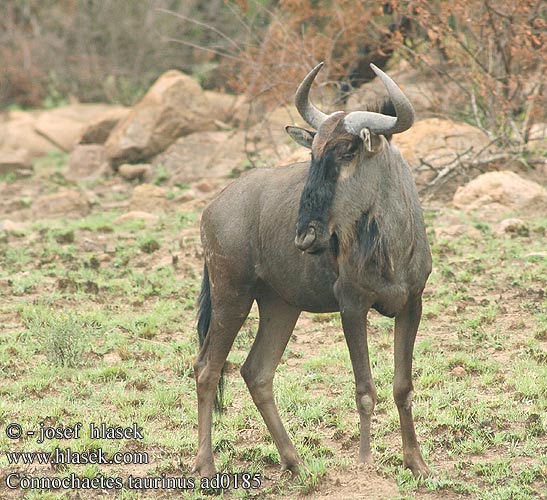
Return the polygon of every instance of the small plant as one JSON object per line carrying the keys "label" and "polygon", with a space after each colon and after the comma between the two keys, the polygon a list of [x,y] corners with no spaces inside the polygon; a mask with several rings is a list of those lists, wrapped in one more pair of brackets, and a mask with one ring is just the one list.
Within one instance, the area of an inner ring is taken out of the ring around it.
{"label": "small plant", "polygon": [[148,237],[141,241],[139,247],[142,252],[150,254],[154,252],[160,248],[160,245],[157,240],[152,237]]}
{"label": "small plant", "polygon": [[155,175],[153,182],[153,184],[160,186],[168,181],[171,177],[171,172],[161,163],[156,166]]}
{"label": "small plant", "polygon": [[44,156],[36,160],[34,164],[35,171],[39,172],[55,170],[59,171],[67,166],[68,160],[68,154],[64,152],[56,151],[51,151]]}
{"label": "small plant", "polygon": [[40,349],[46,356],[49,362],[56,366],[63,367],[75,367],[82,364],[84,354],[89,348],[91,333],[101,327],[93,323],[88,323],[82,315],[72,311],[56,311],[52,308],[48,310],[33,309],[30,313],[23,314],[26,327],[31,337],[36,339]]}

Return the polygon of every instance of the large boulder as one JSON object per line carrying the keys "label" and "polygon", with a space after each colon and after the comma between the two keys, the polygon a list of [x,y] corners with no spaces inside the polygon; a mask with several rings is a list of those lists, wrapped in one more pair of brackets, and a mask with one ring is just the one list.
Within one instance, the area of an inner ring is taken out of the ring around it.
{"label": "large boulder", "polygon": [[175,184],[191,182],[205,177],[214,178],[236,175],[250,166],[250,159],[256,165],[279,165],[296,148],[296,144],[291,140],[285,130],[286,125],[294,124],[299,115],[293,107],[281,107],[263,116],[261,121],[247,130],[214,131],[200,132],[181,137],[162,153],[154,158],[152,163],[156,167],[163,166],[170,174],[170,182]]}
{"label": "large boulder", "polygon": [[161,76],[152,86],[145,95],[131,110],[127,117],[115,126],[105,144],[109,158],[115,167],[123,163],[131,163],[148,159],[164,150],[179,137],[198,131],[215,129],[214,120],[215,116],[200,85],[192,78],[176,70],[171,70]]}
{"label": "large boulder", "polygon": [[129,108],[120,106],[115,106],[105,112],[93,120],[85,126],[81,134],[79,141],[80,144],[103,144],[105,143],[114,127],[129,114],[130,110]]}
{"label": "large boulder", "polygon": [[245,95],[235,95],[206,90],[204,92],[211,110],[213,111],[217,126],[222,127],[223,123],[228,127],[242,127],[247,125],[256,123],[257,119],[256,114],[252,112],[251,106],[247,101]]}
{"label": "large boulder", "polygon": [[52,194],[42,195],[36,198],[32,205],[32,210],[34,217],[39,219],[46,218],[76,218],[88,215],[90,211],[90,203],[85,193],[73,190],[64,189]]}
{"label": "large boulder", "polygon": [[278,109],[269,114],[259,123],[247,130],[197,132],[178,139],[162,153],[154,158],[153,165],[157,167],[161,166],[170,172],[170,183],[185,183],[203,178],[228,177],[240,173],[250,166],[250,159],[257,165],[280,165],[284,159],[294,150],[295,145],[285,131],[285,126],[294,123],[294,117],[285,109]]}
{"label": "large boulder", "polygon": [[28,151],[24,149],[21,149],[14,151],[9,150],[0,152],[0,176],[3,176],[7,174],[13,174],[17,176],[25,176],[31,174],[33,170],[33,168]]}
{"label": "large boulder", "polygon": [[1,115],[0,121],[0,156],[11,154],[16,151],[24,150],[30,160],[43,156],[52,151],[59,151],[59,148],[41,135],[35,130],[37,116],[35,112],[12,111]]}
{"label": "large boulder", "polygon": [[113,107],[105,104],[74,104],[50,110],[44,110],[28,112],[20,111],[12,111],[0,115],[0,157],[18,151],[24,150],[29,162],[53,151],[70,151],[78,141],[88,123],[92,122],[109,111]]}
{"label": "large boulder", "polygon": [[243,165],[245,161],[245,155],[244,151],[245,145],[244,132],[236,131],[229,132],[223,131],[209,131],[189,135],[180,138],[161,154],[153,160],[153,165],[157,167],[162,166],[170,175],[170,181],[176,183],[184,183],[206,177],[221,177],[228,176],[233,169]]}
{"label": "large boulder", "polygon": [[515,173],[510,171],[488,172],[479,176],[466,185],[459,188],[454,195],[453,202],[456,207],[466,211],[480,211],[482,217],[486,219],[500,219],[508,212],[516,212],[522,215],[544,214],[547,209],[547,189],[534,182],[524,179]]}
{"label": "large boulder", "polygon": [[94,120],[109,110],[111,106],[104,104],[73,104],[49,110],[43,111],[38,114],[35,125],[36,132],[48,140],[52,144],[60,149],[68,152],[76,145],[81,136],[82,132],[89,122]]}
{"label": "large boulder", "polygon": [[416,181],[418,185],[427,183],[436,176],[435,169],[439,171],[456,161],[468,160],[491,153],[490,148],[491,141],[486,134],[477,128],[465,123],[436,118],[429,118],[417,122],[407,131],[393,137],[394,144],[398,146],[402,154],[416,173]]}
{"label": "large boulder", "polygon": [[69,180],[76,181],[99,177],[107,172],[110,168],[105,148],[102,144],[79,144],[73,150],[70,155],[68,169],[64,176]]}
{"label": "large boulder", "polygon": [[394,136],[393,140],[411,166],[419,165],[422,160],[435,165],[443,164],[446,160],[445,155],[451,153],[459,156],[479,153],[489,146],[490,141],[487,135],[479,129],[466,123],[437,118],[429,118],[417,122],[407,131]]}

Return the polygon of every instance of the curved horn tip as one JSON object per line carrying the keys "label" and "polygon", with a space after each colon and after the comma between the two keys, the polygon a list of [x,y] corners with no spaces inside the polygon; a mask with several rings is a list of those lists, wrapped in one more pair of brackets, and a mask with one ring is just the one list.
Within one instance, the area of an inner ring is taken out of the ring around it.
{"label": "curved horn tip", "polygon": [[313,74],[315,76],[317,75],[320,70],[321,70],[324,65],[324,64],[323,60],[322,62],[318,63],[310,72],[309,74]]}
{"label": "curved horn tip", "polygon": [[385,74],[384,72],[373,63],[370,63],[370,66],[372,70],[377,74],[375,75]]}
{"label": "curved horn tip", "polygon": [[315,107],[309,100],[309,94],[310,88],[318,73],[324,65],[324,62],[320,62],[308,73],[297,89],[295,97],[295,104],[298,111],[302,118],[310,125],[316,129],[318,129],[321,124],[328,116]]}

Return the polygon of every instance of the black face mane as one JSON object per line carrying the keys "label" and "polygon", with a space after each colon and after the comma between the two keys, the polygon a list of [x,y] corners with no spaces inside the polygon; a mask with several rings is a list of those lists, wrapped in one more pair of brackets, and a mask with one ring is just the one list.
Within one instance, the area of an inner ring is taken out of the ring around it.
{"label": "black face mane", "polygon": [[313,155],[306,183],[300,199],[299,215],[297,223],[297,232],[300,233],[305,231],[310,222],[315,221],[326,225],[329,211],[333,201],[339,174],[339,166],[335,163],[334,150],[330,149],[318,161]]}

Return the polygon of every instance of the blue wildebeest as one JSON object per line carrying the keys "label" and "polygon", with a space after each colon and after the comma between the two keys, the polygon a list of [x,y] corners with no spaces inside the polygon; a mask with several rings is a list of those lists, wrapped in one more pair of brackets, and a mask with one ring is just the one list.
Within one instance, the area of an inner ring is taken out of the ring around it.
{"label": "blue wildebeest", "polygon": [[201,347],[195,366],[198,403],[199,445],[194,470],[207,477],[215,473],[211,439],[212,412],[215,404],[215,393],[228,353],[255,299],[259,310],[259,329],[241,373],[277,447],[283,470],[297,471],[300,458],[281,421],[273,396],[272,385],[275,371],[301,311],[320,312],[339,311],[354,373],[356,402],[360,420],[359,461],[371,463],[370,426],[377,395],[370,367],[366,329],[367,313],[371,307],[388,317],[395,317],[393,394],[399,413],[403,447],[403,463],[416,475],[427,476],[428,469],[422,458],[415,432],[411,409],[413,389],[411,376],[413,348],[422,310],[422,292],[431,270],[431,256],[416,188],[407,164],[391,141],[391,137],[410,128],[414,120],[414,111],[409,101],[392,79],[377,68],[372,67],[387,89],[390,99],[370,111],[323,113],[310,102],[308,93],[322,63],[306,76],[296,92],[296,107],[303,118],[315,131],[287,126],[288,133],[299,143],[311,149],[311,161],[277,168],[255,169],[231,184],[204,210],[201,221],[201,234],[205,257],[204,273],[199,303],[198,330]]}

